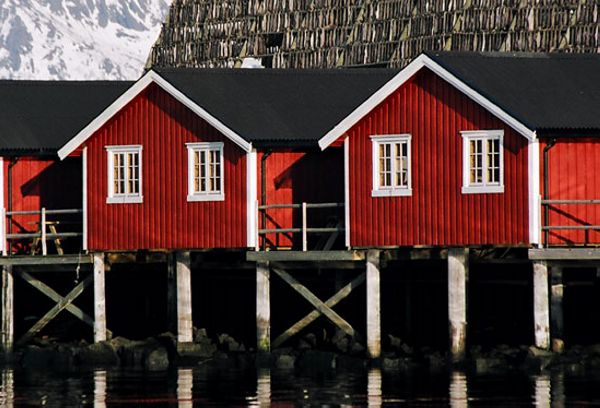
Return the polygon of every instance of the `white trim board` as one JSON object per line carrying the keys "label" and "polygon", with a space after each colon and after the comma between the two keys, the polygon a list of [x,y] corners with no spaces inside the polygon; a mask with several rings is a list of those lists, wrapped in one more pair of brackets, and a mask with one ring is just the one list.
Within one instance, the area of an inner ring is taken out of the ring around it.
{"label": "white trim board", "polygon": [[539,139],[528,142],[528,205],[529,227],[529,243],[535,246],[538,246],[542,244],[541,233],[541,211],[540,168],[540,160]]}
{"label": "white trim board", "polygon": [[425,54],[421,54],[401,71],[333,128],[319,140],[319,147],[323,150],[344,135],[349,129],[381,103],[414,75],[424,67],[427,67],[440,77],[452,85],[471,99],[486,109],[520,134],[530,141],[535,139],[535,132],[529,128],[498,106],[482,95],[444,68]]}
{"label": "white trim board", "polygon": [[246,188],[247,234],[247,247],[252,248],[256,247],[257,233],[256,229],[257,213],[256,203],[257,201],[257,153],[254,149],[246,154],[247,166]]}
{"label": "white trim board", "polygon": [[98,116],[63,146],[58,152],[59,158],[62,160],[68,156],[80,146],[107,122],[111,118],[143,91],[146,87],[152,83],[156,84],[165,91],[211,125],[222,133],[228,138],[247,152],[251,151],[252,145],[235,132],[194,102],[154,71],[150,70],[110,105]]}

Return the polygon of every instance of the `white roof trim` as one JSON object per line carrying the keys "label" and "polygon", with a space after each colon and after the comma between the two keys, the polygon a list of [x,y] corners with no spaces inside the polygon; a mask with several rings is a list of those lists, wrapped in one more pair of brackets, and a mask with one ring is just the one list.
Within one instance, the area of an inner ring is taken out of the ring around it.
{"label": "white roof trim", "polygon": [[62,160],[69,155],[90,137],[108,121],[113,116],[130,102],[142,91],[150,84],[154,82],[165,91],[211,125],[222,133],[228,138],[247,152],[252,151],[252,144],[248,142],[235,132],[194,102],[155,72],[150,70],[110,105],[98,116],[62,147],[58,152],[59,158]]}
{"label": "white roof trim", "polygon": [[530,141],[535,139],[535,132],[523,124],[469,86],[429,57],[425,54],[421,54],[401,71],[339,123],[319,140],[319,145],[322,150],[326,149],[329,145],[339,138],[361,119],[401,86],[423,67],[429,68],[436,74],[493,114]]}

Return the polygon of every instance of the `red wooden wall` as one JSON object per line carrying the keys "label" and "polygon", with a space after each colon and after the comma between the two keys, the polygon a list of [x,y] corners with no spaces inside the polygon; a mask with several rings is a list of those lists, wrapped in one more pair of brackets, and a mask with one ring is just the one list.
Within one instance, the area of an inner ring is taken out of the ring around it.
{"label": "red wooden wall", "polygon": [[[585,199],[600,199],[600,176],[596,170],[600,167],[600,146],[597,138],[576,138],[558,139],[555,145],[548,150],[549,184],[549,199],[562,200]],[[592,225],[600,225],[600,205],[580,204],[556,204],[549,207],[549,225],[573,226]],[[600,231],[568,230],[552,230],[549,235],[549,244],[554,245],[593,244],[600,244]],[[540,166],[543,166],[543,150],[546,143],[543,139],[540,145]],[[543,181],[541,181],[541,187],[543,192]],[[543,180],[543,173],[539,179]]]}
{"label": "red wooden wall", "polygon": [[[88,140],[88,192],[89,250],[105,250],[235,248],[246,247],[246,153],[240,148],[153,83],[118,113]],[[224,184],[225,200],[209,202],[187,202],[187,150],[185,142],[224,141]],[[143,204],[107,204],[107,153],[104,146],[138,144],[143,145],[142,158],[142,186]]]}
{"label": "red wooden wall", "polygon": [[[274,151],[267,158],[265,163],[266,173],[266,204],[284,204],[336,202],[344,203],[343,164],[343,150],[333,148],[322,151],[301,152],[285,151]],[[301,209],[270,209],[267,213],[266,228],[289,228],[301,226]],[[326,225],[327,219],[330,215],[337,215],[343,223],[343,210],[329,209],[309,209],[307,216],[309,227],[321,227]],[[301,237],[297,234],[268,234],[266,244],[270,247],[290,247],[294,244],[299,244]],[[262,182],[261,171],[261,161],[265,153],[260,151],[257,155],[257,188],[257,197],[260,203]]]}
{"label": "red wooden wall", "polygon": [[[12,211],[39,211],[43,207],[49,210],[58,209],[81,209],[82,198],[81,159],[73,157],[62,161],[29,157],[22,157],[14,158],[11,166],[11,157],[5,157],[3,162],[4,180],[4,206],[8,212],[10,205],[8,201],[12,201]],[[14,215],[12,219],[12,233],[36,232],[40,216],[31,215]],[[57,226],[57,231],[81,231],[81,216],[56,216],[48,215],[48,221],[61,221],[62,225]],[[31,239],[13,241],[13,251],[17,253],[29,252]],[[12,180],[12,188],[9,193],[9,173]],[[74,246],[81,247],[76,242]],[[51,243],[48,247],[53,250]],[[7,231],[11,228],[7,225]]]}
{"label": "red wooden wall", "polygon": [[[436,245],[519,245],[528,243],[528,201],[527,144],[525,139],[460,92],[428,70],[423,69],[349,130],[350,156],[351,245],[357,247],[373,246]],[[460,130],[504,129],[505,192],[501,194],[462,194],[462,141]],[[412,197],[371,197],[372,183],[372,153],[371,134],[411,133],[412,137]]]}

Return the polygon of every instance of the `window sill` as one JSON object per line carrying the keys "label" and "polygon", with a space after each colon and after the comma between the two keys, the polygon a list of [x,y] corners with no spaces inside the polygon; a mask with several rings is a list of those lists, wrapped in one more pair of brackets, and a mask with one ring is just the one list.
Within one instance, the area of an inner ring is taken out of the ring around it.
{"label": "window sill", "polygon": [[504,186],[463,186],[461,190],[462,194],[487,194],[491,193],[494,194],[500,193],[504,193]]}
{"label": "window sill", "polygon": [[412,196],[412,189],[408,188],[404,188],[402,189],[390,189],[382,190],[384,189],[378,190],[372,190],[372,197],[383,197]]}
{"label": "window sill", "polygon": [[139,203],[143,203],[143,196],[128,196],[120,197],[116,196],[118,197],[107,197],[106,202],[108,204],[116,204]]}
{"label": "window sill", "polygon": [[224,201],[224,196],[223,192],[218,194],[198,194],[188,195],[187,197],[187,201],[190,202],[196,202],[217,201]]}

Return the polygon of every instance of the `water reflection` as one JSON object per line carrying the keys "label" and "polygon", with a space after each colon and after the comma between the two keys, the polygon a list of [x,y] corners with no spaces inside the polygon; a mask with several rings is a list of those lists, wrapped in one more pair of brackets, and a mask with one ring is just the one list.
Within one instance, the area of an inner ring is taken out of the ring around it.
{"label": "water reflection", "polygon": [[257,372],[257,400],[258,406],[263,407],[270,407],[271,403],[271,373],[270,369],[266,368],[260,368]]}
{"label": "water reflection", "polygon": [[367,385],[368,407],[381,407],[382,403],[382,374],[380,368],[373,368],[368,371]]}
{"label": "water reflection", "polygon": [[181,408],[191,408],[193,405],[193,369],[178,369],[177,374],[177,394],[178,406]]}
{"label": "water reflection", "polygon": [[551,407],[561,407],[565,406],[565,398],[564,377],[564,373],[557,371],[552,373],[551,380]]}
{"label": "water reflection", "polygon": [[107,379],[107,372],[104,370],[99,370],[94,373],[94,408],[106,408]]}
{"label": "water reflection", "polygon": [[545,374],[535,377],[534,386],[534,406],[538,408],[545,407],[550,407],[551,397],[551,380],[549,376]]}
{"label": "water reflection", "polygon": [[1,371],[0,378],[0,406],[8,408],[13,408],[14,392],[14,374],[12,369],[5,369]]}
{"label": "water reflection", "polygon": [[453,371],[450,378],[449,394],[450,406],[453,408],[464,408],[468,407],[468,393],[467,378],[464,372],[457,371]]}

